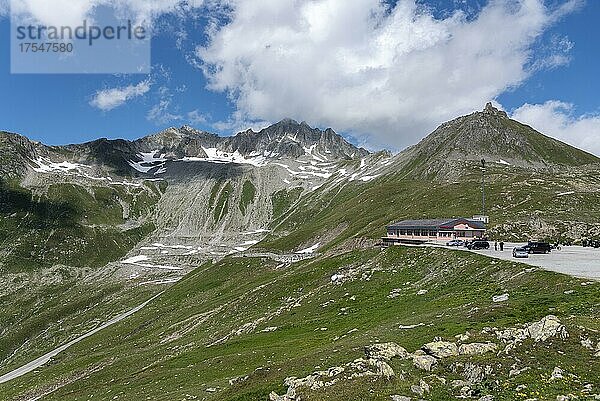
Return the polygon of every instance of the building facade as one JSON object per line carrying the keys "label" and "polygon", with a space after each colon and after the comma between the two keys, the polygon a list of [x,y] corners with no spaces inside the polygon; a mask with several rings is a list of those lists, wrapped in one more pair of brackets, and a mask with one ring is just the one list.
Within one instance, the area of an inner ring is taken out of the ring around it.
{"label": "building facade", "polygon": [[455,218],[447,219],[415,220],[405,220],[386,226],[387,234],[383,239],[384,244],[389,245],[396,243],[403,243],[446,242],[454,239],[467,240],[471,240],[479,238],[485,238],[486,230],[485,223],[479,219]]}

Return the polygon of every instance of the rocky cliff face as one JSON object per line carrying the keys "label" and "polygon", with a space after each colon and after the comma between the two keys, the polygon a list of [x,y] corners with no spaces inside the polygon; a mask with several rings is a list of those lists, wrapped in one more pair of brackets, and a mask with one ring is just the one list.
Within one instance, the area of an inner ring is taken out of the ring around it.
{"label": "rocky cliff face", "polygon": [[244,155],[248,155],[256,153],[278,156],[297,157],[314,152],[326,157],[336,159],[349,159],[367,156],[369,152],[350,144],[330,128],[323,131],[316,128],[312,128],[305,122],[299,123],[290,119],[285,119],[256,133],[249,129],[223,141],[223,149],[230,152],[237,151]]}

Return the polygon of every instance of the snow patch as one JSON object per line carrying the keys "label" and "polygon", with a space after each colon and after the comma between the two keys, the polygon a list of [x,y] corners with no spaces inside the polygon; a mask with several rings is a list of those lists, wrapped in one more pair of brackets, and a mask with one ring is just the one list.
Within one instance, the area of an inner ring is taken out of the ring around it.
{"label": "snow patch", "polygon": [[128,160],[128,163],[130,166],[139,172],[143,173],[147,173],[154,168],[160,168],[155,174],[159,174],[159,171],[164,173],[164,163],[167,159],[163,155],[159,155],[160,149],[145,153],[143,152],[136,155],[143,160],[139,161]]}
{"label": "snow patch", "polygon": [[139,256],[130,257],[120,262],[124,264],[129,264],[141,267],[151,268],[155,268],[169,270],[181,270],[183,268],[164,265],[156,265],[148,263],[141,263],[148,261],[149,257],[145,255],[137,255]]}
{"label": "snow patch", "polygon": [[90,167],[81,164],[73,163],[65,161],[57,163],[51,161],[40,157],[36,160],[32,160],[39,167],[33,167],[33,170],[40,173],[46,173],[50,172],[59,171],[65,172],[68,171],[75,170],[79,172],[82,168],[88,168]]}
{"label": "snow patch", "polygon": [[304,249],[296,252],[298,254],[310,254],[317,250],[320,245],[320,242],[319,242],[310,247]]}
{"label": "snow patch", "polygon": [[359,178],[361,181],[366,182],[370,181],[378,177],[380,175],[374,175],[370,176],[364,176]]}
{"label": "snow patch", "polygon": [[509,298],[509,294],[507,293],[503,293],[505,294],[497,295],[492,297],[492,301],[496,303],[497,302],[503,302],[508,300]]}

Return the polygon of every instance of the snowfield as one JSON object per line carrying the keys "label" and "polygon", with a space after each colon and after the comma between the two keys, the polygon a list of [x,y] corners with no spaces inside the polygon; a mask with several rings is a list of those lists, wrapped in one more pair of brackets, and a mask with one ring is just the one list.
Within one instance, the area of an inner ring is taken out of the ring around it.
{"label": "snowfield", "polygon": [[296,252],[298,254],[309,254],[313,253],[317,250],[320,245],[320,242],[319,242],[310,247],[306,248]]}

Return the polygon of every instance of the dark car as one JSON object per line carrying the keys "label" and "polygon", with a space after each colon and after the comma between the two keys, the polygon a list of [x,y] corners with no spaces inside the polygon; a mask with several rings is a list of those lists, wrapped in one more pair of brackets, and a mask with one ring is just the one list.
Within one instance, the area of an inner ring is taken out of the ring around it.
{"label": "dark car", "polygon": [[467,248],[470,250],[490,249],[490,245],[488,241],[482,240],[472,240],[474,241],[468,243]]}
{"label": "dark car", "polygon": [[551,251],[551,247],[549,243],[543,242],[538,242],[530,241],[528,244],[523,247],[524,248],[531,254],[541,254],[550,253]]}

